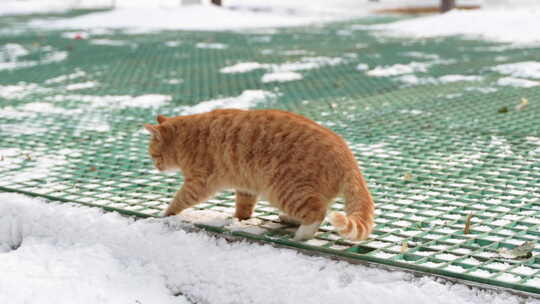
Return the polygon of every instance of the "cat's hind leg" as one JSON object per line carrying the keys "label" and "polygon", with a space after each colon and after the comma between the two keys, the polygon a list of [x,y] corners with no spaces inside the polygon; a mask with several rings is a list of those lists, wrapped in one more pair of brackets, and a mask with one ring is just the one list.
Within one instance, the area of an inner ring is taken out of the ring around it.
{"label": "cat's hind leg", "polygon": [[299,241],[308,240],[312,238],[318,230],[320,226],[321,222],[315,222],[311,224],[304,224],[299,227],[296,232],[294,238],[295,241]]}
{"label": "cat's hind leg", "polygon": [[205,201],[211,196],[215,193],[215,190],[210,188],[207,183],[205,178],[186,178],[182,188],[177,191],[173,200],[172,200],[164,214],[164,216],[170,216],[175,215],[183,211],[183,210]]}
{"label": "cat's hind leg", "polygon": [[300,226],[302,223],[300,220],[293,217],[285,213],[280,213],[279,216],[280,221],[285,224],[296,226]]}
{"label": "cat's hind leg", "polygon": [[255,195],[240,191],[236,190],[236,206],[235,217],[240,220],[244,220],[249,219],[252,215],[255,205],[257,201],[257,196]]}
{"label": "cat's hind leg", "polygon": [[325,217],[327,209],[327,204],[322,200],[315,196],[304,198],[302,198],[295,201],[289,201],[284,207],[285,210],[291,217],[300,221],[301,225],[298,229],[295,234],[294,240],[298,241],[303,240],[311,239],[318,230],[319,227]]}

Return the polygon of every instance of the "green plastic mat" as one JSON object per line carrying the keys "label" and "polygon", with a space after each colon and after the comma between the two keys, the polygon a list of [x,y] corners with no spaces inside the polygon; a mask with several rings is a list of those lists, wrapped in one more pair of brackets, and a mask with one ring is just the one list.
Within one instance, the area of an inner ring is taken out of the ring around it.
{"label": "green plastic mat", "polygon": [[[279,108],[303,114],[338,132],[349,142],[362,167],[376,201],[376,227],[369,240],[353,243],[338,236],[327,222],[314,239],[306,242],[293,242],[292,234],[296,228],[280,224],[276,210],[261,201],[256,208],[255,219],[242,223],[233,221],[234,194],[223,193],[182,216],[211,230],[363,261],[369,261],[540,294],[540,245],[536,244],[531,254],[522,259],[503,258],[498,251],[517,247],[527,241],[537,242],[540,234],[540,86],[521,87],[507,86],[511,76],[492,68],[504,64],[540,60],[540,48],[525,48],[457,38],[414,40],[384,37],[366,25],[393,21],[389,18],[370,18],[318,27],[242,32],[173,32],[131,33],[124,31],[96,31],[92,32],[28,30],[23,25],[30,17],[1,18],[0,51],[0,190],[20,192],[50,199],[81,203],[139,216],[159,216],[181,184],[181,176],[156,173],[146,152],[148,136],[141,128],[142,123],[153,122],[156,114],[177,115],[193,111],[199,102],[220,100],[222,104],[246,98],[257,101],[253,108]],[[300,80],[263,82],[265,73],[300,73]],[[237,67],[238,73],[224,73],[226,67]],[[249,70],[237,63],[258,63]],[[470,233],[463,233],[470,214]],[[342,209],[339,200],[332,208]]]}

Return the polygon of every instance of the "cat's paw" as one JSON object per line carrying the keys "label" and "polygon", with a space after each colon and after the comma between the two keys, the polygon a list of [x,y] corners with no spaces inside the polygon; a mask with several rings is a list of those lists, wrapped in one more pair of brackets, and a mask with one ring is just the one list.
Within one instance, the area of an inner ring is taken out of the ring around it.
{"label": "cat's paw", "polygon": [[315,234],[318,230],[321,223],[322,222],[315,222],[315,223],[307,225],[301,225],[297,230],[294,237],[294,241],[301,241],[308,240],[314,237]]}
{"label": "cat's paw", "polygon": [[166,210],[162,213],[162,217],[167,217],[174,216],[178,213],[173,211],[173,210],[168,209]]}

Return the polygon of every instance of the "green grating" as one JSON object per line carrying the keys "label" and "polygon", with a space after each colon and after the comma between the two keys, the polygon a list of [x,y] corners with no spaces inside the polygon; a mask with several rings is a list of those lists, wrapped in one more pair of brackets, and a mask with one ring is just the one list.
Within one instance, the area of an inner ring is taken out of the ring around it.
{"label": "green grating", "polygon": [[[256,108],[279,108],[303,114],[335,130],[349,142],[361,164],[377,204],[376,229],[367,241],[351,242],[340,237],[328,223],[324,223],[315,239],[296,243],[291,238],[295,228],[280,224],[276,210],[262,202],[257,206],[254,219],[240,224],[230,218],[234,211],[234,193],[225,192],[187,212],[182,217],[210,230],[357,260],[369,261],[540,294],[540,245],[536,245],[530,257],[522,259],[505,259],[497,252],[503,248],[511,249],[528,241],[537,242],[540,234],[540,86],[527,88],[496,85],[505,76],[490,68],[505,63],[540,61],[540,48],[526,48],[455,38],[412,40],[384,37],[365,28],[368,24],[393,21],[389,18],[370,18],[325,26],[242,33],[168,32],[129,35],[123,31],[94,32],[89,39],[73,40],[67,31],[31,31],[20,28],[30,17],[1,18],[0,45],[17,44],[29,51],[14,69],[0,68],[0,189],[95,206],[139,216],[159,216],[183,181],[180,176],[155,173],[146,152],[148,135],[140,129],[142,123],[153,121],[156,114],[179,115],[200,102],[222,98],[240,96],[249,89],[268,92]],[[361,69],[363,64],[371,69],[409,63],[418,63],[411,73],[385,76],[370,75]],[[294,70],[303,76],[302,80],[265,83],[260,80],[269,69]],[[232,74],[220,73],[221,69],[242,62],[256,62],[273,67]],[[443,81],[440,77],[457,74],[480,77],[459,81]],[[465,221],[472,214],[470,234],[464,234]],[[524,99],[530,101],[526,107],[515,109]],[[342,202],[338,201],[332,208],[342,210]]]}

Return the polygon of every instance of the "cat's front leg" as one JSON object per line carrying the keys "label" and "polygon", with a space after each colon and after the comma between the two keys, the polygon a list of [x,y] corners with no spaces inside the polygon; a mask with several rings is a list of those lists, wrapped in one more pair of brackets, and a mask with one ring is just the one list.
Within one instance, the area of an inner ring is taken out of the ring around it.
{"label": "cat's front leg", "polygon": [[172,200],[164,214],[164,216],[172,216],[178,214],[184,210],[197,204],[207,200],[211,196],[214,194],[215,190],[211,189],[203,178],[186,178],[182,188],[177,191],[173,200]]}
{"label": "cat's front leg", "polygon": [[236,190],[236,206],[235,217],[241,220],[245,220],[250,218],[253,212],[254,207],[257,201],[257,196],[249,193],[243,192]]}

